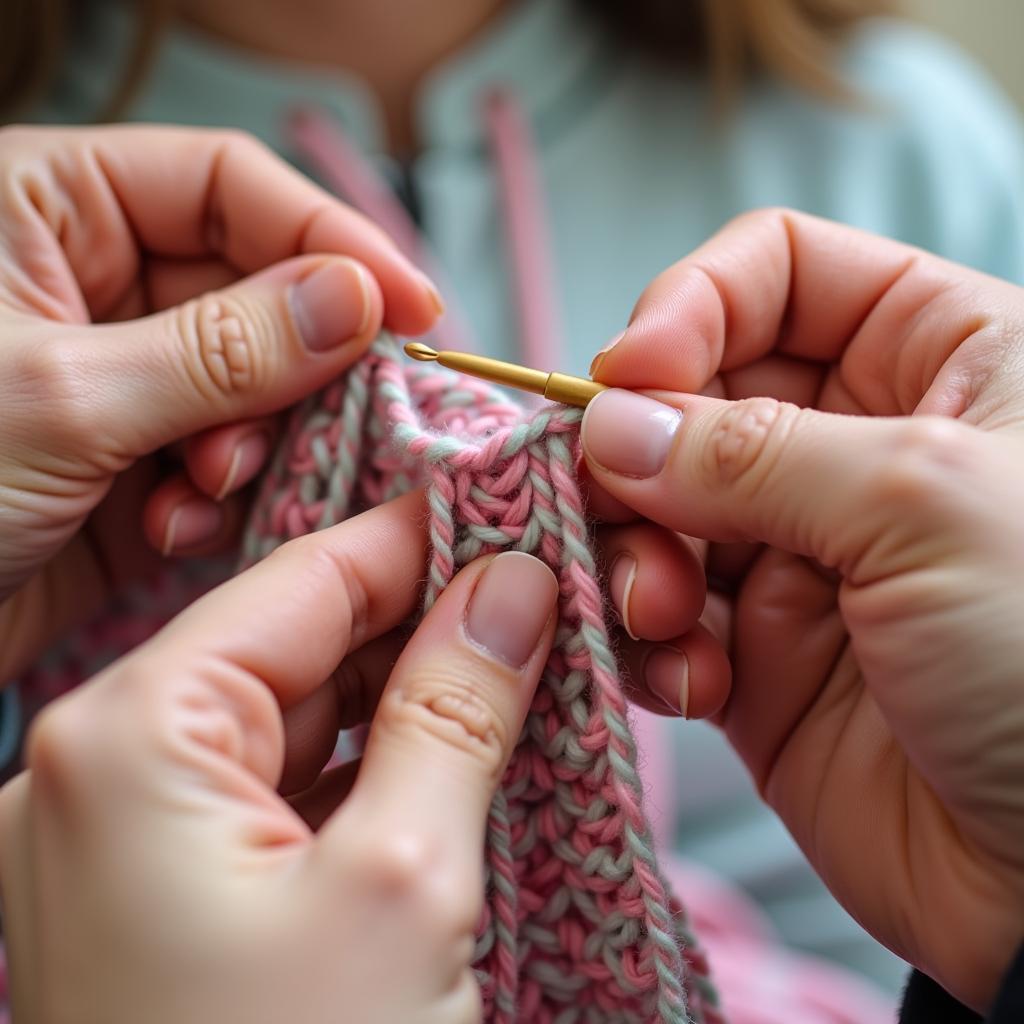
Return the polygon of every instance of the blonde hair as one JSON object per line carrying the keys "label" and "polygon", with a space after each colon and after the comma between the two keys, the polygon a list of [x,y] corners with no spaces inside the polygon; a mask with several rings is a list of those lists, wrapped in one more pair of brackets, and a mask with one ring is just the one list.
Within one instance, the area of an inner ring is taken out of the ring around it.
{"label": "blonde hair", "polygon": [[[810,91],[838,99],[846,94],[833,68],[836,49],[846,32],[866,17],[891,12],[894,0],[577,0],[581,7],[606,21],[620,39],[664,60],[700,67],[711,77],[718,100],[728,100],[751,73],[761,72],[786,80]],[[18,115],[46,94],[57,76],[77,19],[87,12],[88,0],[4,0],[0,5],[0,119]],[[122,113],[145,78],[166,27],[174,14],[174,0],[137,0],[136,34],[110,97],[95,115],[100,120],[114,119]]]}

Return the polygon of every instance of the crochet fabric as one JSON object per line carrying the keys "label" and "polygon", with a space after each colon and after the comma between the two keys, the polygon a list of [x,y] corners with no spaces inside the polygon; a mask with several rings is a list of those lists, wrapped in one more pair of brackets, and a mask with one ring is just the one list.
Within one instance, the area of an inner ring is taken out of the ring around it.
{"label": "crochet fabric", "polygon": [[559,575],[561,591],[557,637],[523,733],[491,809],[487,840],[487,893],[475,964],[484,994],[486,1020],[498,1024],[677,1024],[722,1021],[704,957],[690,934],[682,908],[671,899],[656,860],[651,832],[643,811],[637,756],[618,674],[575,471],[581,411],[553,405],[530,413],[485,383],[401,358],[395,341],[384,335],[345,378],[298,407],[256,503],[244,543],[244,562],[255,561],[289,538],[325,527],[423,484],[427,486],[432,550],[424,604],[427,609],[460,567],[480,555],[509,548],[529,552],[546,561]]}

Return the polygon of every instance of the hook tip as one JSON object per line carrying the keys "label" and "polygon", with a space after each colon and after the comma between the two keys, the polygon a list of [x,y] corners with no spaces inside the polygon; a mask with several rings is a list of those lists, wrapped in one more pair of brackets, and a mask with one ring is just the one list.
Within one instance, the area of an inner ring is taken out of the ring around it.
{"label": "hook tip", "polygon": [[432,361],[437,359],[439,354],[437,351],[421,342],[409,342],[404,347],[405,353],[412,358],[421,361]]}

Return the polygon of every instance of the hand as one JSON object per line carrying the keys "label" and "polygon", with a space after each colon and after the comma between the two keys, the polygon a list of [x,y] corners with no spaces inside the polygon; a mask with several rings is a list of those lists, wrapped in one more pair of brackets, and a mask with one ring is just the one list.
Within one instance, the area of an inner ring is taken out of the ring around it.
{"label": "hand", "polygon": [[[0,409],[0,683],[16,674],[61,630],[96,611],[117,587],[154,569],[163,554],[205,554],[231,542],[244,512],[239,489],[257,474],[272,445],[273,414],[326,384],[359,357],[383,323],[401,332],[421,332],[434,323],[441,305],[435,290],[376,227],[296,174],[252,139],[232,133],[160,128],[45,129],[0,130]],[[184,439],[183,468],[168,475],[146,455]]]}
{"label": "hand", "polygon": [[[459,574],[418,628],[390,674],[378,640],[412,611],[425,560],[422,495],[412,495],[292,544],[196,603],[155,638],[43,712],[29,737],[28,770],[0,791],[0,867],[15,1016],[48,1024],[168,1024],[234,1021],[315,1024],[393,1021],[456,1024],[480,1019],[480,994],[470,967],[482,904],[484,835],[490,800],[518,737],[553,638],[558,582],[543,563],[520,552],[480,559]],[[377,705],[362,762],[334,769],[311,785],[340,727],[370,715]],[[310,786],[290,804],[274,792],[283,773]]]}
{"label": "hand", "polygon": [[599,507],[612,499],[661,524],[714,543],[707,555],[709,574],[729,591],[710,598],[705,618],[731,653],[733,679],[687,660],[689,635],[635,656],[649,688],[690,715],[716,716],[772,805],[836,896],[876,937],[976,1009],[987,1008],[1024,933],[1024,646],[1020,594],[1024,560],[1024,291],[900,245],[794,213],[769,211],[742,218],[648,287],[623,338],[596,361],[597,379],[655,397],[613,389],[592,401],[582,425],[583,444]]}

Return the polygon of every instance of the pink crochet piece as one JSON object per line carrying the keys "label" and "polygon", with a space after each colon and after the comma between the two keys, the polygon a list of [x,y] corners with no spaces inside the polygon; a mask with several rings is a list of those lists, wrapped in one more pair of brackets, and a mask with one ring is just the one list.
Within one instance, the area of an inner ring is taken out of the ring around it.
{"label": "pink crochet piece", "polygon": [[257,501],[244,544],[245,561],[255,561],[289,538],[327,526],[425,483],[428,491],[432,548],[424,607],[429,607],[460,566],[482,554],[508,548],[534,553],[560,574],[560,619],[555,644],[524,730],[491,811],[487,843],[487,896],[475,960],[489,1022],[544,1024],[677,1024],[722,1021],[704,957],[688,931],[682,909],[671,901],[655,856],[650,828],[643,811],[635,747],[609,637],[575,470],[580,410],[549,406],[529,414],[486,384],[400,359],[395,341],[383,335],[349,375],[299,407]]}

